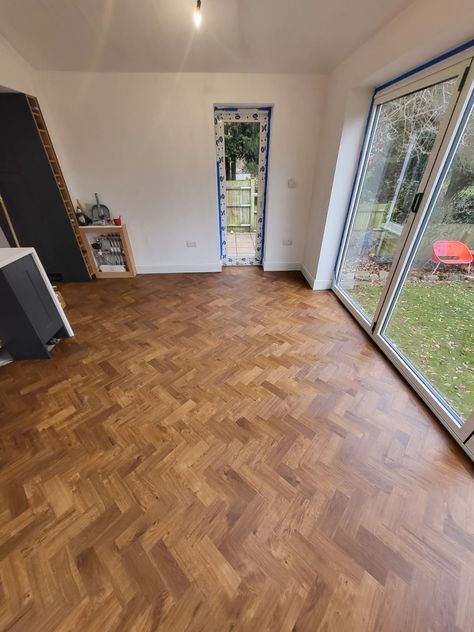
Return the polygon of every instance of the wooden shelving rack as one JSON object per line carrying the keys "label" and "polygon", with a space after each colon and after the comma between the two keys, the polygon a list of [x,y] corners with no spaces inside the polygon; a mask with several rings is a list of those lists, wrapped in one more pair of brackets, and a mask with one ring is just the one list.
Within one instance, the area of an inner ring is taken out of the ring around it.
{"label": "wooden shelving rack", "polygon": [[60,193],[75,236],[85,262],[90,278],[95,274],[94,269],[89,259],[87,249],[81,237],[78,224],[76,218],[73,204],[55,151],[40,108],[38,101],[35,96],[26,95],[27,100],[40,137]]}
{"label": "wooden shelving rack", "polygon": [[[79,228],[80,234],[80,238],[86,250],[89,263],[93,270],[97,278],[124,278],[136,276],[136,269],[132,250],[126,226],[124,225],[117,226],[113,224],[97,225],[82,226]],[[99,270],[94,255],[92,247],[87,236],[87,235],[111,235],[115,234],[119,236],[123,249],[122,253],[125,260],[126,271],[114,272],[103,272]]]}

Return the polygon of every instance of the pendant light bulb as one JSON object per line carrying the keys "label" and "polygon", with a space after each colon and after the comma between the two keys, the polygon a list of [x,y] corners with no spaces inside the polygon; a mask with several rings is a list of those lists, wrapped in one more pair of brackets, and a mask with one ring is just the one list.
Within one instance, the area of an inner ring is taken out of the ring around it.
{"label": "pendant light bulb", "polygon": [[200,28],[202,22],[201,7],[201,0],[197,0],[197,3],[196,8],[194,12],[194,23],[196,27],[196,28]]}

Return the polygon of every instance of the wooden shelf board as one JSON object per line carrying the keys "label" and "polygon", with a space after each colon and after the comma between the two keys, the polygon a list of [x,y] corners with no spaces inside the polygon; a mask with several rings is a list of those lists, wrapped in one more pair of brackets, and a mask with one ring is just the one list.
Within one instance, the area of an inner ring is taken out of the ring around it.
{"label": "wooden shelf board", "polygon": [[79,230],[85,232],[93,233],[116,232],[121,232],[125,227],[125,223],[119,226],[108,224],[106,225],[97,225],[79,226]]}
{"label": "wooden shelf board", "polygon": [[129,278],[135,276],[133,273],[128,271],[124,272],[100,272],[98,271],[94,274],[96,274],[97,278]]}

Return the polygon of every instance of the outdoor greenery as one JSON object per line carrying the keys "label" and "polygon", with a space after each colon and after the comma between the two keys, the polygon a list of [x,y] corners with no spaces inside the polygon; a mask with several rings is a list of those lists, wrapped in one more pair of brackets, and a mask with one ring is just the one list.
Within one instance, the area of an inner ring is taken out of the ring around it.
{"label": "outdoor greenery", "polygon": [[[474,335],[472,331],[472,315],[474,308],[472,284],[465,281],[450,281],[438,283],[412,282],[406,284],[402,292],[387,329],[387,335],[398,348],[446,400],[461,417],[466,419],[474,409],[474,374],[472,370],[474,363]],[[381,288],[369,285],[354,288],[351,292],[368,313],[373,313],[377,304]]]}
{"label": "outdoor greenery", "polygon": [[[421,240],[417,243],[407,280],[396,303],[385,333],[398,349],[462,418],[466,419],[474,408],[474,342],[472,330],[472,316],[474,310],[472,270],[445,265],[434,275],[435,263],[432,258],[433,242],[441,240],[458,240],[473,248],[474,224],[474,116],[472,112],[460,139],[453,145],[454,155],[449,158],[434,197],[435,202]],[[452,79],[395,99],[380,106],[358,204],[339,281],[370,317],[374,314],[400,241],[401,226],[405,223],[442,123],[454,93],[456,80]]]}
{"label": "outdoor greenery", "polygon": [[[399,224],[404,223],[419,185],[443,118],[448,108],[455,85],[455,80],[450,80],[391,101],[381,106],[359,204],[385,205],[388,219]],[[459,144],[442,192],[444,203],[443,213],[437,217],[440,223],[473,223],[474,187],[474,119],[472,115]]]}
{"label": "outdoor greenery", "polygon": [[455,81],[451,80],[390,101],[381,106],[377,123],[377,129],[370,152],[368,168],[361,196],[361,202],[371,202],[375,204],[387,204],[390,211],[390,220],[399,224],[404,223],[425,168],[443,117],[448,107],[453,92]]}
{"label": "outdoor greenery", "polygon": [[242,164],[243,173],[249,173],[252,177],[256,177],[258,173],[259,149],[260,123],[256,122],[232,122],[224,124],[225,155],[226,180],[236,180],[237,166],[240,161]]}
{"label": "outdoor greenery", "polygon": [[[469,185],[462,189],[451,198],[450,203],[447,210],[453,223],[460,224],[470,224],[474,223],[474,183],[473,185]],[[474,171],[471,175],[470,182],[474,182]]]}

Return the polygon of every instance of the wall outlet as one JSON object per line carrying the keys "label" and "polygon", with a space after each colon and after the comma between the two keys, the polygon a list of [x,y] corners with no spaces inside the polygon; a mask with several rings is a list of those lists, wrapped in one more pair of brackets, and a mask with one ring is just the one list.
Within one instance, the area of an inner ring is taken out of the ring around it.
{"label": "wall outlet", "polygon": [[285,246],[291,246],[293,242],[292,241],[291,239],[286,239],[282,240],[282,245]]}
{"label": "wall outlet", "polygon": [[196,241],[191,241],[187,240],[186,243],[186,247],[191,248],[196,248],[197,244],[196,245]]}
{"label": "wall outlet", "polygon": [[288,188],[290,189],[294,189],[297,187],[297,183],[295,178],[292,178],[288,179]]}

